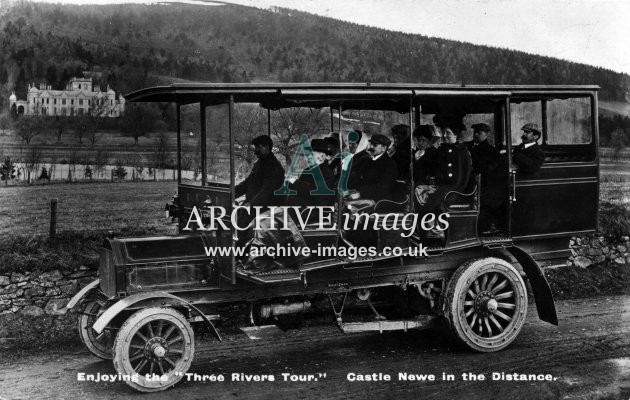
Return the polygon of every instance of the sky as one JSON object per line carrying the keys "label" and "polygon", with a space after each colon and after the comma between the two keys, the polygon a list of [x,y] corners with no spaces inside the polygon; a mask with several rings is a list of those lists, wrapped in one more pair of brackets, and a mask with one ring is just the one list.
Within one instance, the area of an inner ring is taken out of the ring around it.
{"label": "sky", "polygon": [[[342,0],[228,0],[223,2],[266,8],[276,6],[295,9],[311,13],[380,28],[518,50],[592,65],[630,74],[630,0]],[[94,1],[74,0],[63,0],[62,3],[155,3],[155,0],[98,0]],[[199,4],[208,4],[203,0],[192,0],[187,2]],[[59,3],[59,0],[43,0],[50,3]]]}

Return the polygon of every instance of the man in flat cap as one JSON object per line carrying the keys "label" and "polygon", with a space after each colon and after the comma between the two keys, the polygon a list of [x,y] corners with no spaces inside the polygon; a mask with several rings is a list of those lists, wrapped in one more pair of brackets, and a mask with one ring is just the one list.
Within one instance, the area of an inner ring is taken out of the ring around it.
{"label": "man in flat cap", "polygon": [[272,139],[267,135],[262,135],[253,139],[254,152],[258,159],[248,177],[242,182],[235,187],[236,198],[245,195],[244,206],[258,206],[265,207],[282,205],[283,197],[274,195],[274,191],[282,186],[284,179],[284,169],[273,153],[272,154],[273,143]]}
{"label": "man in flat cap", "polygon": [[518,167],[518,172],[521,174],[534,174],[539,170],[544,161],[545,156],[543,151],[537,142],[541,136],[542,132],[536,123],[527,123],[520,129],[524,132],[521,137],[522,143],[517,146],[513,149],[512,158],[513,163]]}
{"label": "man in flat cap", "polygon": [[349,188],[355,192],[350,195],[350,200],[363,199],[370,199],[376,201],[391,197],[394,184],[398,175],[398,170],[395,162],[391,159],[387,153],[387,149],[391,143],[390,139],[384,135],[376,134],[370,138],[367,151],[371,157],[362,159],[357,165],[352,165],[349,183]]}

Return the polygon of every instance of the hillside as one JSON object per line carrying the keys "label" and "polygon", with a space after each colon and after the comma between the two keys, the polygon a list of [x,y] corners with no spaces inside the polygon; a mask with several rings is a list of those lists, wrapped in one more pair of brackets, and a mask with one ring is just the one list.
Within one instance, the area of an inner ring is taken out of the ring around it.
{"label": "hillside", "polygon": [[600,98],[610,101],[625,103],[630,92],[630,76],[604,69],[515,51],[383,30],[284,9],[271,11],[233,5],[211,7],[183,4],[76,6],[24,2],[15,4],[0,15],[0,108],[5,109],[8,96],[13,89],[23,99],[29,82],[46,82],[58,88],[63,87],[70,77],[88,72],[102,86],[109,84],[115,91],[124,93],[144,86],[184,79],[210,81],[342,81],[505,84],[597,84],[601,86]]}

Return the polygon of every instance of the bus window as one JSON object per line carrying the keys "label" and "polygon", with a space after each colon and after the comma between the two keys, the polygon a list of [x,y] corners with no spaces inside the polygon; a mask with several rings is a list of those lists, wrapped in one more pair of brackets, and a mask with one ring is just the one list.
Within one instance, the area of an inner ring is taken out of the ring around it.
{"label": "bus window", "polygon": [[561,144],[587,144],[592,142],[592,122],[590,98],[555,99],[547,101],[547,134],[546,143],[550,145]]}
{"label": "bus window", "polygon": [[182,105],[180,109],[181,139],[181,183],[188,185],[201,186],[201,141],[199,119],[199,115],[200,111],[199,104]]}
{"label": "bus window", "polygon": [[515,145],[521,143],[521,137],[522,133],[521,128],[528,123],[535,123],[542,128],[542,102],[540,100],[536,101],[530,102],[510,103],[511,123],[511,128],[512,144]]}
{"label": "bus window", "polygon": [[232,126],[234,138],[235,182],[239,183],[245,179],[250,174],[257,159],[252,142],[253,139],[259,136],[268,134],[268,112],[257,104],[249,103],[235,103],[232,118]]}
{"label": "bus window", "polygon": [[229,156],[230,152],[229,147],[229,103],[223,103],[206,107],[206,170],[206,181],[208,184],[217,183],[223,183],[225,184],[230,182]]}

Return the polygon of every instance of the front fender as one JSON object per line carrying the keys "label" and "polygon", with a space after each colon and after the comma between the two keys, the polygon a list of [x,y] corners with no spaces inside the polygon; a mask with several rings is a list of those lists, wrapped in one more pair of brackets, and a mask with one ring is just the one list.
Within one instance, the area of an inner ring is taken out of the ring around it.
{"label": "front fender", "polygon": [[134,305],[150,300],[162,300],[160,305],[182,305],[189,307],[199,315],[207,324],[211,329],[215,337],[220,341],[222,340],[213,323],[194,305],[176,296],[166,292],[148,292],[146,293],[139,293],[122,299],[111,306],[97,319],[92,328],[99,334],[101,334],[105,327],[119,314],[124,310]]}
{"label": "front fender", "polygon": [[66,306],[66,310],[70,310],[76,306],[82,299],[88,295],[88,293],[97,288],[100,282],[100,279],[96,279],[96,280],[87,285],[82,289],[70,300]]}

